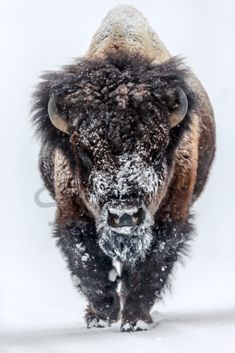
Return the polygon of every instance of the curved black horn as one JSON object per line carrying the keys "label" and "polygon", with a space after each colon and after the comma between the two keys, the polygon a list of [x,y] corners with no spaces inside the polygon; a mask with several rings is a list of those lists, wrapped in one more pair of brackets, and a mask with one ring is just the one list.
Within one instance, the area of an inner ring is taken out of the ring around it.
{"label": "curved black horn", "polygon": [[56,95],[54,94],[52,94],[49,100],[48,105],[48,112],[50,119],[51,122],[56,128],[65,133],[68,134],[68,123],[65,117],[64,117],[59,113],[58,108],[56,102]]}
{"label": "curved black horn", "polygon": [[188,100],[186,95],[182,88],[178,88],[176,92],[176,94],[174,98],[174,103],[171,107],[173,110],[173,112],[170,117],[170,127],[173,128],[183,120],[188,110]]}

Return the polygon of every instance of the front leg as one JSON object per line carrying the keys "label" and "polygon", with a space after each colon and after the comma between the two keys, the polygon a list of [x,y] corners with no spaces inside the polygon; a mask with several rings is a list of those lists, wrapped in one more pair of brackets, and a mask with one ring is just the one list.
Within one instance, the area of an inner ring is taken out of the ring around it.
{"label": "front leg", "polygon": [[77,221],[73,221],[64,225],[57,226],[56,234],[58,238],[58,245],[62,252],[66,258],[74,283],[82,292],[88,300],[89,304],[86,313],[87,328],[95,326],[99,327],[103,326],[104,322],[108,324],[117,320],[120,309],[120,302],[119,297],[116,291],[117,285],[117,277],[114,276],[114,270],[112,264],[112,260],[106,256],[100,248],[97,242],[97,237],[94,223],[89,219],[82,219]]}
{"label": "front leg", "polygon": [[123,270],[122,277],[125,288],[125,297],[122,318],[121,331],[126,331],[130,332],[144,330],[148,329],[148,325],[152,323],[152,319],[150,313],[151,308],[156,300],[161,298],[164,288],[165,288],[175,263],[181,255],[185,253],[187,246],[187,241],[190,240],[189,234],[192,230],[192,225],[188,222],[167,220],[155,226],[154,235],[154,241],[151,249],[143,262],[139,262],[134,269],[131,268],[126,265]]}

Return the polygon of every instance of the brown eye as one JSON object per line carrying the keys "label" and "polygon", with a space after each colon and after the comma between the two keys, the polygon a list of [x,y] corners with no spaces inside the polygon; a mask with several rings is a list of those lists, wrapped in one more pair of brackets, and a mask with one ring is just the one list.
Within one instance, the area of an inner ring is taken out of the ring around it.
{"label": "brown eye", "polygon": [[93,159],[89,151],[83,148],[78,148],[78,158],[80,166],[79,165],[82,178],[87,180],[85,181],[87,181],[93,167]]}

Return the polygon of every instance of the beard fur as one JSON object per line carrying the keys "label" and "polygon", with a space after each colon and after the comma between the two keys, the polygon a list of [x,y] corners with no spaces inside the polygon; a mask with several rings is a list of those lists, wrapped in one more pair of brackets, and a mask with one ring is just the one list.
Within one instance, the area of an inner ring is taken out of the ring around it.
{"label": "beard fur", "polygon": [[104,229],[99,232],[99,245],[106,255],[113,259],[121,262],[133,267],[137,261],[144,261],[146,254],[150,247],[152,242],[153,237],[152,233],[151,229],[138,229],[136,232],[128,234],[123,234],[117,233],[109,229]]}

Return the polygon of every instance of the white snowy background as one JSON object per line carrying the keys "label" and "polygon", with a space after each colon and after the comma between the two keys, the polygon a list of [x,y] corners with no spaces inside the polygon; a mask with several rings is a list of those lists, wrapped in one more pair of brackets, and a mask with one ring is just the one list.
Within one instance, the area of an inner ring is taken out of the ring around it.
{"label": "white snowy background", "polygon": [[[151,331],[132,334],[120,333],[118,325],[111,328],[86,330],[83,321],[84,300],[73,287],[65,263],[52,238],[50,222],[53,218],[55,207],[41,208],[35,204],[34,195],[42,185],[38,170],[38,144],[33,138],[29,119],[30,95],[41,71],[58,69],[60,65],[71,62],[71,58],[84,54],[95,31],[108,10],[123,1],[113,0],[86,1],[72,0],[19,0],[0,0],[0,98],[1,102],[0,173],[1,182],[0,207],[0,353],[37,353],[110,352],[115,353],[138,352],[229,353],[235,353],[235,212],[234,201],[235,145],[234,141],[235,119],[234,98],[235,76],[234,72],[235,54],[234,38],[235,28],[234,13],[235,9],[233,0],[154,0],[150,1],[132,0],[127,1],[141,10],[173,54],[181,54],[187,58],[187,62],[199,77],[208,91],[215,110],[217,126],[217,155],[206,191],[195,206],[198,236],[194,239],[190,258],[186,259],[186,267],[178,266],[172,292],[167,294],[163,303],[157,304],[154,309],[157,322]],[[43,201],[51,201],[44,192]]]}

